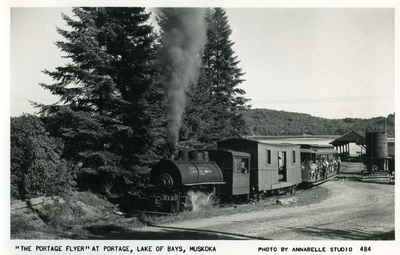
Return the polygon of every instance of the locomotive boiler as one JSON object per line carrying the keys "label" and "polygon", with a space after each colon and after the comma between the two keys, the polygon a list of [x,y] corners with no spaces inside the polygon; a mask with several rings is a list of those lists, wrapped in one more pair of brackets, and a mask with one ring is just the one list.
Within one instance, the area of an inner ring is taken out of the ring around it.
{"label": "locomotive boiler", "polygon": [[151,184],[146,193],[151,202],[158,210],[169,211],[180,211],[189,204],[188,191],[200,191],[206,194],[216,194],[217,186],[225,184],[222,172],[218,165],[214,161],[210,161],[208,151],[195,151],[181,150],[176,157],[169,159],[163,159],[158,162],[152,167],[150,180]]}

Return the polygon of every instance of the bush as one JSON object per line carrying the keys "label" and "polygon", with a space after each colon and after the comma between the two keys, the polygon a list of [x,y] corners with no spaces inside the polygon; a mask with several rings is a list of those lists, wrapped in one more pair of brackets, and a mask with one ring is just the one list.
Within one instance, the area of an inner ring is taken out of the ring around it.
{"label": "bush", "polygon": [[24,199],[44,195],[54,195],[67,191],[73,184],[73,173],[70,171],[66,161],[62,160],[60,156],[62,152],[63,146],[62,140],[49,136],[42,122],[38,117],[31,115],[24,115],[20,117],[11,118],[11,197],[18,199]]}

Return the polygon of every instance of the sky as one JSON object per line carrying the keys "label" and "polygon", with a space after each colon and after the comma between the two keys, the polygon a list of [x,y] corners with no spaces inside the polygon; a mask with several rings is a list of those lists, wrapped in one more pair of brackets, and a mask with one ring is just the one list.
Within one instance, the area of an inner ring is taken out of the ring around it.
{"label": "sky", "polygon": [[[374,9],[294,8],[230,8],[226,9],[232,31],[231,38],[236,55],[241,61],[239,65],[243,69],[245,82],[241,84],[253,108],[265,108],[279,110],[301,112],[328,118],[358,117],[366,118],[394,113],[394,10],[379,8]],[[11,116],[17,116],[23,113],[32,113],[36,111],[29,102],[56,103],[56,98],[40,87],[38,83],[51,83],[51,79],[41,72],[46,69],[50,70],[65,63],[61,53],[53,43],[61,38],[56,32],[56,27],[65,27],[60,13],[72,14],[70,8],[11,8],[11,89]]]}

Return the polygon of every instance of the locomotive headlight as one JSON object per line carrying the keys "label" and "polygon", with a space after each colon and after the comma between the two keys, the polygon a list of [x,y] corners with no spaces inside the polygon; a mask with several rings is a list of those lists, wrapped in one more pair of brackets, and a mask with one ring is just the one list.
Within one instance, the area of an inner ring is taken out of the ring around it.
{"label": "locomotive headlight", "polygon": [[164,173],[159,176],[159,185],[166,188],[171,188],[175,185],[173,177],[168,173]]}

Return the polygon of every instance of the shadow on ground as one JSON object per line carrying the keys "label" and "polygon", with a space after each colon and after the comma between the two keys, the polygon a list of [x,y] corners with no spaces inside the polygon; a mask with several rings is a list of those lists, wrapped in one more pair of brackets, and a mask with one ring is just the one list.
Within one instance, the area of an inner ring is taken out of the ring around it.
{"label": "shadow on ground", "polygon": [[290,228],[292,231],[310,236],[314,236],[328,240],[338,239],[351,240],[395,240],[395,235],[394,230],[386,232],[380,231],[376,231],[368,232],[360,230],[345,230],[325,228],[315,227],[306,227],[304,228]]}
{"label": "shadow on ground", "polygon": [[261,239],[256,237],[224,232],[205,230],[170,227],[166,227],[153,225],[149,226],[155,229],[151,230],[146,230],[146,228],[138,231],[137,230],[133,230],[119,226],[110,224],[111,225],[95,225],[84,228],[90,233],[85,236],[80,235],[78,236],[72,236],[69,238],[78,239],[107,240],[228,240],[251,239]]}

